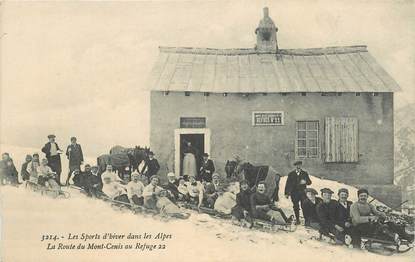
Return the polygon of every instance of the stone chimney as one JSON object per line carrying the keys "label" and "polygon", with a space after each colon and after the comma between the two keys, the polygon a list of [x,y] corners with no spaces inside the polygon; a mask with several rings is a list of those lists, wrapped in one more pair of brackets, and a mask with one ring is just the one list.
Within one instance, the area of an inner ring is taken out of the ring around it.
{"label": "stone chimney", "polygon": [[269,11],[268,7],[264,7],[263,10],[264,16],[260,21],[258,26],[255,32],[257,36],[257,41],[256,48],[259,52],[263,52],[267,53],[269,52],[273,53],[277,53],[278,49],[276,34],[278,30],[273,21],[269,16]]}

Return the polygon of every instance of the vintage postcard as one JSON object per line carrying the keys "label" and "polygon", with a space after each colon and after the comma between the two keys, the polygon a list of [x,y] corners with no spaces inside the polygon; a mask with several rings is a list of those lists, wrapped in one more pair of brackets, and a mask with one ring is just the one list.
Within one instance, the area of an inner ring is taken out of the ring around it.
{"label": "vintage postcard", "polygon": [[259,262],[266,261],[414,261],[415,211],[415,88],[415,30],[414,1],[358,0],[318,1],[1,1],[0,6],[0,98],[0,223],[0,262],[178,261]]}

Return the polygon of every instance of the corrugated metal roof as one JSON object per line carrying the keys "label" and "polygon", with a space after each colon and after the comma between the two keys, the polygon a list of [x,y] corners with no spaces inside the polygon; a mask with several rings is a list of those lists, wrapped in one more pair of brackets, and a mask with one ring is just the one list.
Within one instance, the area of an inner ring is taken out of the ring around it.
{"label": "corrugated metal roof", "polygon": [[392,92],[400,90],[399,86],[392,78],[376,61],[367,50],[366,46],[350,46],[346,47],[336,47],[301,49],[282,49],[275,53],[259,52],[254,49],[220,49],[176,47],[159,47],[160,53],[149,77],[148,86],[150,90],[165,91],[178,91],[232,93],[261,93],[284,92]]}

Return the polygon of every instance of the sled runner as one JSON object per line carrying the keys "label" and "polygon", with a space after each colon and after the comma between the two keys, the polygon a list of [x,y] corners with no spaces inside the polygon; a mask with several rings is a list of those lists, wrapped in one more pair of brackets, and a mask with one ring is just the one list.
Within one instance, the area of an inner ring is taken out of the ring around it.
{"label": "sled runner", "polygon": [[[290,232],[294,232],[296,229],[296,225],[292,223],[288,224],[279,224],[266,221],[258,219],[254,219],[252,224],[244,220],[240,222],[238,221],[234,221],[233,224],[243,227],[254,228],[262,231],[269,232],[275,232],[281,230]],[[189,209],[210,215],[214,218],[226,220],[232,220],[232,214],[224,214],[217,211],[213,209],[205,207],[201,207],[199,208],[195,205],[190,204],[186,203],[181,203],[180,205],[185,208]]]}
{"label": "sled runner", "polygon": [[362,246],[361,248],[369,251],[375,253],[388,256],[397,253],[405,253],[409,251],[413,248],[413,244],[408,241],[404,240],[400,240],[396,242],[383,240],[381,239],[366,237],[362,237]]}
{"label": "sled runner", "polygon": [[283,223],[285,224],[279,223],[275,223],[267,221],[256,219],[254,219],[253,227],[257,228],[260,230],[274,232],[281,230],[283,231],[292,232],[296,231],[297,226],[296,226],[294,222],[292,223]]}
{"label": "sled runner", "polygon": [[70,197],[70,193],[62,190],[60,189],[50,189],[45,186],[40,185],[36,183],[30,181],[26,181],[26,183],[25,187],[35,192],[39,192],[42,195],[46,195],[55,198],[64,198],[66,199]]}
{"label": "sled runner", "polygon": [[[413,244],[406,240],[400,240],[396,242],[381,239],[377,238],[361,236],[361,249],[369,252],[374,253],[385,256],[389,256],[400,253],[405,253],[409,251],[413,248]],[[330,234],[327,235],[319,233],[318,231],[314,229],[308,228],[307,231],[308,233],[312,234],[311,239],[326,243],[331,245],[342,246],[350,248],[354,248],[351,244],[351,237],[347,234],[345,244],[337,241],[334,235]]]}

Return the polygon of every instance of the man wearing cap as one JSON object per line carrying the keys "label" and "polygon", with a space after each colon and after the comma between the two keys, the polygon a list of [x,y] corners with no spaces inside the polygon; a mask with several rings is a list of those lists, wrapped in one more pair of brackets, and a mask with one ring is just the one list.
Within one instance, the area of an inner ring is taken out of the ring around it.
{"label": "man wearing cap", "polygon": [[211,182],[212,180],[212,176],[215,171],[215,169],[213,161],[210,158],[209,160],[209,155],[206,153],[204,153],[203,156],[202,164],[199,171],[199,176],[201,181],[204,182]]}
{"label": "man wearing cap", "polygon": [[383,232],[383,234],[391,240],[398,240],[399,236],[390,232],[387,227],[378,223],[377,224],[379,217],[385,217],[384,213],[377,211],[375,206],[367,202],[369,194],[367,189],[360,189],[357,191],[358,197],[358,201],[352,204],[350,208],[350,214],[353,226],[352,233],[353,231],[352,242],[354,247],[360,248],[361,240],[361,236],[373,235],[376,231]]}
{"label": "man wearing cap", "polygon": [[338,200],[333,208],[333,214],[334,226],[336,230],[336,235],[340,241],[345,242],[345,235],[351,235],[351,229],[352,223],[351,225],[350,209],[352,202],[348,200],[349,193],[348,189],[344,188],[340,188],[338,191]]}
{"label": "man wearing cap", "polygon": [[157,159],[155,157],[154,159],[154,154],[151,150],[148,155],[149,157],[147,161],[146,160],[147,171],[145,175],[149,178],[150,178],[153,176],[157,175],[158,172],[160,168],[160,166]]}
{"label": "man wearing cap", "polygon": [[305,198],[305,190],[307,185],[311,185],[311,181],[307,172],[302,169],[302,161],[296,161],[294,164],[295,170],[291,171],[288,175],[285,188],[285,194],[286,198],[290,197],[293,204],[293,208],[296,219],[296,225],[300,224],[300,215],[299,211],[302,204],[302,202]]}
{"label": "man wearing cap", "polygon": [[319,223],[319,219],[317,213],[316,208],[321,202],[322,204],[322,199],[316,196],[318,193],[315,189],[311,188],[306,188],[305,190],[306,194],[306,198],[303,202],[303,214],[305,222],[305,226],[306,226],[319,230],[320,226]]}
{"label": "man wearing cap", "polygon": [[320,229],[319,232],[324,235],[328,236],[331,234],[335,235],[336,232],[334,226],[334,220],[332,215],[332,211],[335,205],[336,205],[336,201],[332,200],[331,198],[333,193],[334,193],[331,189],[327,188],[322,188],[321,191],[322,198],[322,202],[317,205],[316,209],[320,225]]}
{"label": "man wearing cap", "polygon": [[60,178],[62,169],[61,166],[61,161],[60,154],[63,153],[56,142],[55,141],[56,136],[52,134],[48,136],[49,142],[45,144],[43,148],[42,147],[42,152],[45,153],[46,157],[48,161],[48,165],[56,174],[55,178],[58,184],[61,185]]}
{"label": "man wearing cap", "polygon": [[169,193],[175,198],[171,200],[173,201],[177,201],[179,198],[179,193],[178,188],[179,182],[176,178],[175,174],[171,172],[167,173],[168,183],[162,187],[170,192]]}
{"label": "man wearing cap", "polygon": [[144,204],[144,200],[143,196],[144,186],[140,180],[139,182],[138,176],[139,176],[138,172],[133,172],[131,175],[131,181],[126,185],[128,200],[129,198],[130,203],[141,206]]}
{"label": "man wearing cap", "polygon": [[73,170],[77,169],[80,170],[80,166],[82,165],[84,160],[83,158],[83,154],[82,150],[81,145],[77,143],[77,141],[76,137],[73,137],[69,140],[71,140],[71,144],[67,146],[66,154],[69,161],[69,171],[68,176],[66,182],[66,186],[67,184],[68,186],[70,177],[73,171]]}

